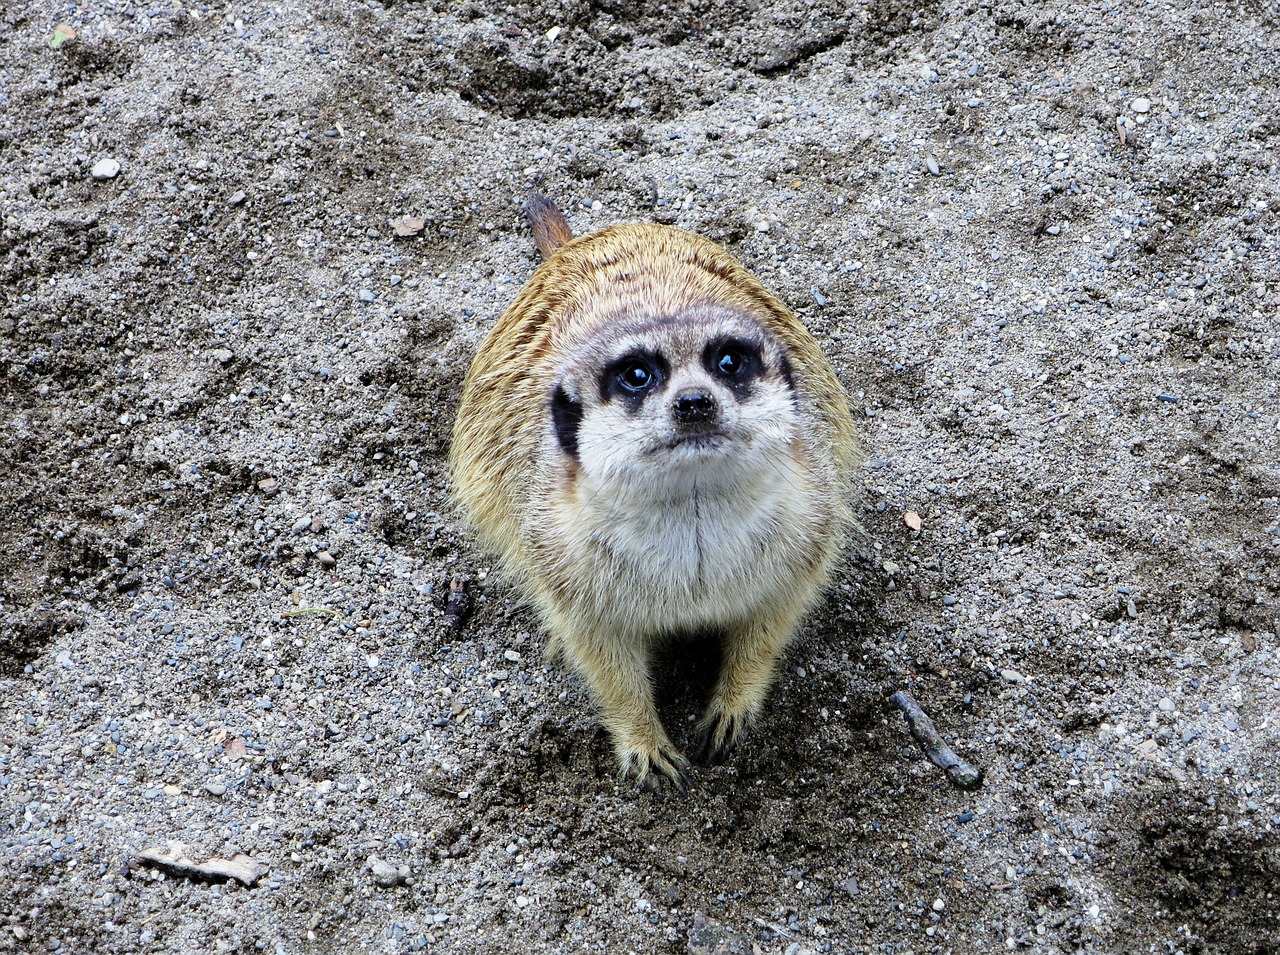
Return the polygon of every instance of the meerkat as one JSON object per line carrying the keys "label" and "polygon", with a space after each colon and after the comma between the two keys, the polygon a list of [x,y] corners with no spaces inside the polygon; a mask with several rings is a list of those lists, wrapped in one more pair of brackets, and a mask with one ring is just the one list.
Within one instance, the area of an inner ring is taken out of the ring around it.
{"label": "meerkat", "polygon": [[545,260],[481,344],[464,383],[450,451],[455,495],[464,515],[543,619],[551,653],[563,655],[591,686],[623,771],[651,789],[667,781],[684,791],[690,764],[664,730],[655,707],[650,665],[656,646],[678,635],[714,633],[722,640],[721,668],[699,727],[698,759],[709,766],[722,762],[759,716],[782,652],[823,592],[853,522],[850,485],[860,454],[845,392],[815,340],[797,318],[723,249],[703,237],[662,225],[623,224],[575,238],[555,204],[537,195],[525,205],[536,244]]}

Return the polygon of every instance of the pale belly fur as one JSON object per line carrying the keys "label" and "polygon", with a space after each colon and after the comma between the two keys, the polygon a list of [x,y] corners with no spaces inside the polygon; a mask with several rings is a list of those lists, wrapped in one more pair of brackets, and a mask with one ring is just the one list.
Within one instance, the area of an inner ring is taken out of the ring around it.
{"label": "pale belly fur", "polygon": [[575,612],[586,611],[601,627],[640,638],[737,625],[751,620],[763,607],[787,601],[813,565],[813,549],[824,546],[822,530],[829,517],[808,473],[788,459],[762,473],[738,475],[731,483],[693,480],[683,488],[637,484],[599,489],[583,488],[573,509],[557,515],[562,530],[564,568],[583,582],[572,590]]}

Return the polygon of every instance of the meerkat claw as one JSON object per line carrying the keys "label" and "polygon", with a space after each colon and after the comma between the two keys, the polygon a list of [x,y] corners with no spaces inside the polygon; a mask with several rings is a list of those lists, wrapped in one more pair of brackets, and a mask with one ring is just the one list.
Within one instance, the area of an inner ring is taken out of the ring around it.
{"label": "meerkat claw", "polygon": [[669,788],[674,789],[681,797],[688,797],[690,782],[687,774],[678,770],[673,770],[670,774],[657,771],[648,773],[640,782],[640,790],[659,796],[664,796]]}
{"label": "meerkat claw", "polygon": [[681,796],[687,796],[690,784],[688,772],[690,768],[689,761],[679,753],[660,751],[650,756],[633,755],[624,765],[624,775],[633,776],[637,781],[641,790],[659,795],[663,794],[668,787],[675,789]]}
{"label": "meerkat claw", "polygon": [[726,714],[720,714],[704,722],[701,729],[695,759],[703,766],[712,767],[724,764],[745,732],[745,722],[738,717]]}

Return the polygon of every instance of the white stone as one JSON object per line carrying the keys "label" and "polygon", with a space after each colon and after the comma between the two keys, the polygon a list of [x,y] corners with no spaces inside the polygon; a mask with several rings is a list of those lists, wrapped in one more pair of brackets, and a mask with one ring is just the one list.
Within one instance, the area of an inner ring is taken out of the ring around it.
{"label": "white stone", "polygon": [[115,178],[119,173],[121,168],[119,162],[114,159],[108,157],[100,160],[91,168],[91,177],[97,180],[107,180]]}

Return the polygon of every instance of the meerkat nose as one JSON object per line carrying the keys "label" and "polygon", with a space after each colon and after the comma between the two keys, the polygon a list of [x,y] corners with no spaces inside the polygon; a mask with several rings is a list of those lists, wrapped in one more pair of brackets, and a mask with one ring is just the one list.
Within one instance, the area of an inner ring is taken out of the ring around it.
{"label": "meerkat nose", "polygon": [[682,392],[676,396],[673,407],[674,416],[680,423],[691,424],[702,423],[712,419],[716,413],[716,402],[712,396],[703,391],[695,389],[689,389]]}

